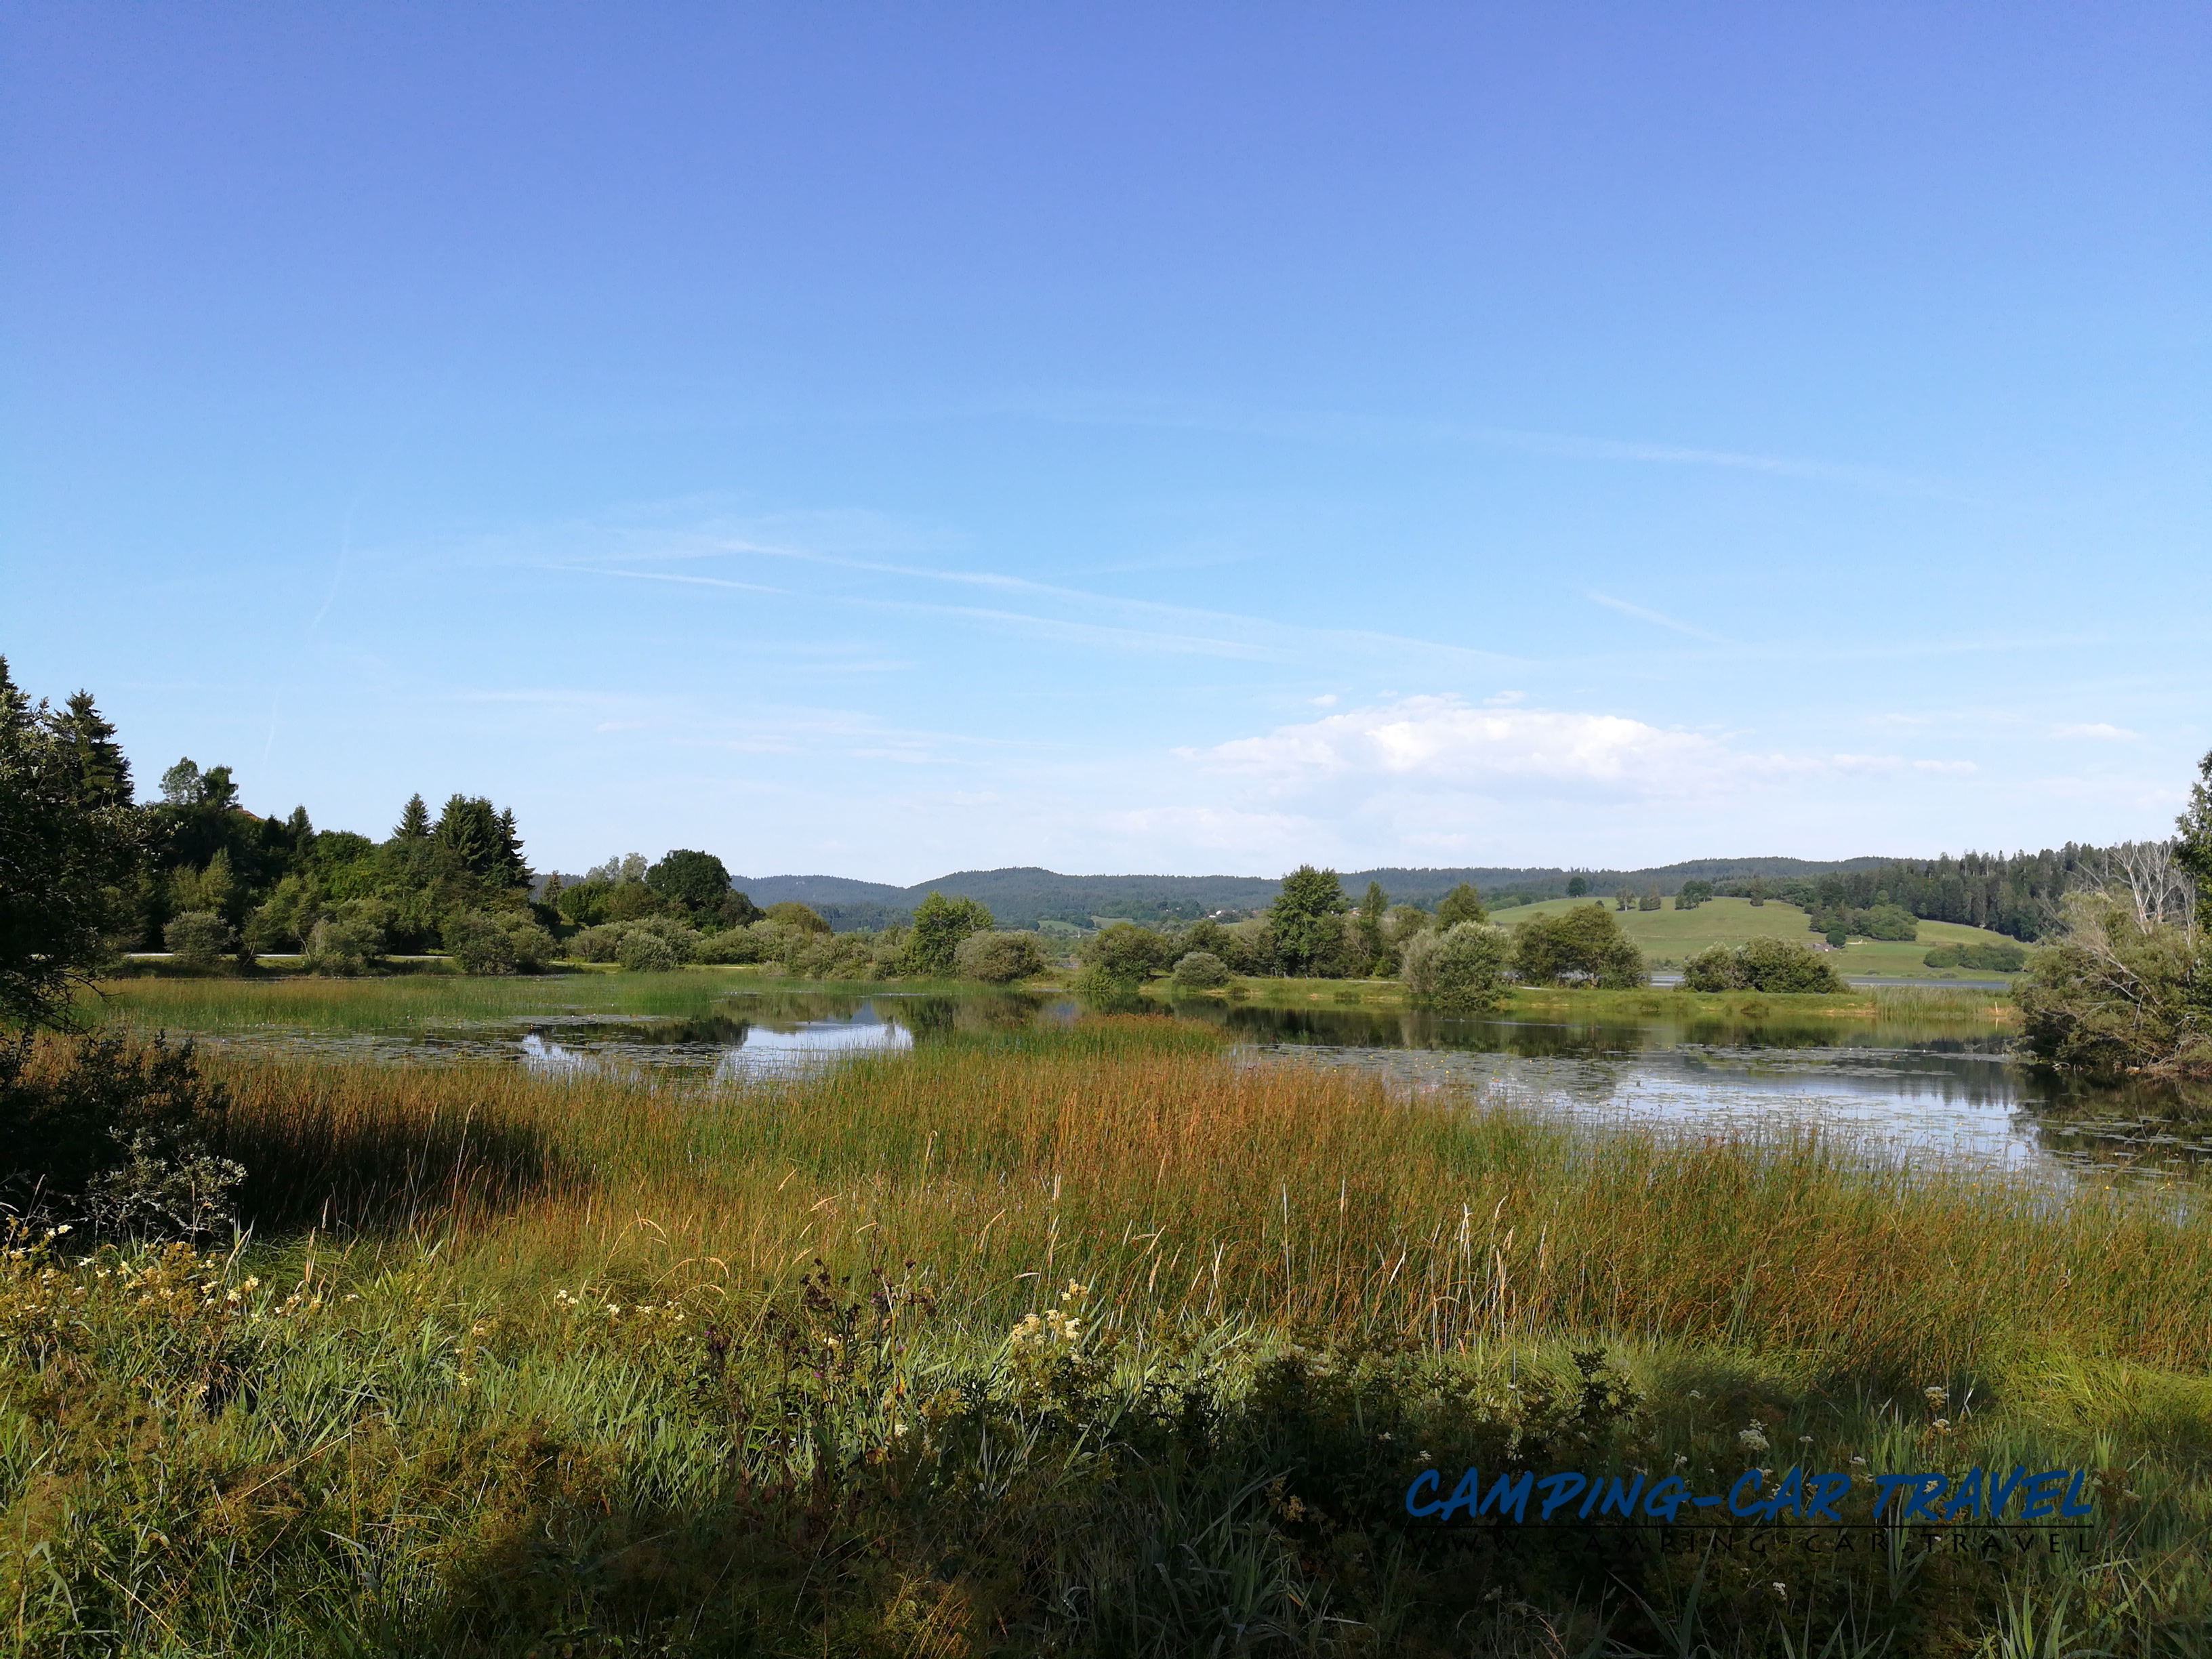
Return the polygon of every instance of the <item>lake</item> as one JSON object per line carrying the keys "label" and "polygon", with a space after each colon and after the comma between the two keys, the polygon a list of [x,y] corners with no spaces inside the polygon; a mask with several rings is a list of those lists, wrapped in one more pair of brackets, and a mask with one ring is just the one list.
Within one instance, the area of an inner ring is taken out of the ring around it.
{"label": "lake", "polygon": [[[2018,1061],[2003,1030],[1959,1020],[1805,1017],[1692,1020],[1662,1011],[1626,1020],[1467,1018],[1364,1007],[1283,1007],[1202,999],[1174,1006],[1176,1014],[1224,1025],[1244,1063],[1316,1065],[1356,1069],[1416,1094],[1463,1089],[1582,1123],[1658,1125],[1682,1133],[1812,1129],[1897,1154],[1966,1162],[2070,1179],[2087,1174],[2178,1172],[2212,1156],[2212,1097],[2147,1088],[2094,1088],[2067,1084]],[[433,1005],[402,1018],[403,992],[386,999],[358,988],[392,1017],[287,1020],[281,994],[262,1006],[258,1021],[219,1020],[205,1040],[238,1048],[434,1064],[462,1059],[507,1059],[548,1077],[621,1067],[742,1085],[804,1075],[857,1055],[898,1054],[953,1031],[1006,1030],[1076,1016],[1073,1000],[1003,992],[961,995],[735,991],[685,975],[682,994],[665,999],[619,975],[572,987],[556,981],[501,981],[496,1014],[443,1018]]]}

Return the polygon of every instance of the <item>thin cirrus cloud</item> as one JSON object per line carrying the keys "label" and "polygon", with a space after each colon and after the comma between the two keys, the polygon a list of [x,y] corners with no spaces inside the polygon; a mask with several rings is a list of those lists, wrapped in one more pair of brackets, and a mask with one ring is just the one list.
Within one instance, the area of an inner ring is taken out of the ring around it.
{"label": "thin cirrus cloud", "polygon": [[2088,723],[2063,723],[2052,727],[2052,736],[2062,738],[2100,741],[2134,741],[2139,738],[2140,733],[2108,723],[2092,722]]}
{"label": "thin cirrus cloud", "polygon": [[1666,615],[1595,591],[1589,591],[1585,595],[1591,602],[1629,616],[1711,644],[1723,645],[1730,643],[1719,636]]}
{"label": "thin cirrus cloud", "polygon": [[[1309,662],[1318,647],[1335,655],[1403,660],[1407,653],[1468,666],[1527,666],[1524,659],[1501,653],[1370,629],[1310,628],[1265,618],[1097,592],[984,570],[941,568],[830,553],[742,538],[687,535],[586,561],[543,564],[543,568],[618,580],[723,589],[872,611],[939,616],[987,629],[1115,651],[1195,655],[1283,664]],[[994,592],[1035,608],[970,605],[750,581],[735,578],[637,568],[659,561],[686,562],[714,557],[769,559],[805,567]],[[1049,614],[1053,610],[1076,611],[1082,617],[1117,617],[1116,623]]]}

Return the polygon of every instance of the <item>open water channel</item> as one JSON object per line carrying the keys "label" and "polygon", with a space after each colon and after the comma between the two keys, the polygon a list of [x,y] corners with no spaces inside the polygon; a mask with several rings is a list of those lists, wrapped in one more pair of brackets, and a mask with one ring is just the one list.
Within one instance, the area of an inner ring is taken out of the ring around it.
{"label": "open water channel", "polygon": [[[2020,1061],[2002,1030],[1943,1020],[1796,1018],[1687,1020],[1662,1012],[1623,1023],[1560,1018],[1499,1020],[1352,1007],[1291,1008],[1205,1000],[1177,1005],[1176,1014],[1226,1025],[1243,1061],[1352,1067],[1418,1094],[1459,1089],[1586,1124],[1662,1126],[1687,1133],[1810,1130],[1915,1158],[1937,1158],[2065,1179],[2089,1172],[2174,1173],[2212,1159],[2212,1099],[2147,1089],[2095,1089],[2068,1085]],[[720,997],[703,1018],[538,1013],[404,1033],[243,1032],[216,1042],[419,1063],[502,1057],[547,1076],[617,1067],[684,1073],[732,1085],[801,1076],[855,1055],[902,1054],[955,1030],[1009,1030],[1076,1017],[1072,1000],[1004,994],[963,996],[769,992]]]}

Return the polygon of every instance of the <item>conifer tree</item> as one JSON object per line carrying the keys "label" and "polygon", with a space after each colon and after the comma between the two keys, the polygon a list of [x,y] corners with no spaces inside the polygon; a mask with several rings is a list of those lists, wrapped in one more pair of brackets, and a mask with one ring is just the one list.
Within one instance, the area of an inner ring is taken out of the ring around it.
{"label": "conifer tree", "polygon": [[394,838],[404,841],[419,841],[428,839],[431,833],[431,825],[423,798],[419,792],[410,796],[403,811],[402,820],[394,829]]}

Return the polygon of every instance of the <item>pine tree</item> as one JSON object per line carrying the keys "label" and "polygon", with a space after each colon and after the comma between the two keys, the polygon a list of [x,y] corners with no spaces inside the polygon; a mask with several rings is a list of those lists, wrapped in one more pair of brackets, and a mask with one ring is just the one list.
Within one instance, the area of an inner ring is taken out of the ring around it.
{"label": "pine tree", "polygon": [[2176,820],[2178,834],[2174,850],[2175,861],[2195,879],[2206,906],[2212,908],[2212,753],[2208,753],[2200,763],[2198,781],[2192,786],[2188,807]]}
{"label": "pine tree", "polygon": [[145,818],[130,804],[128,772],[106,724],[82,694],[62,713],[31,702],[12,682],[4,658],[0,658],[0,1021],[19,1024],[67,1023],[76,992],[108,957],[130,915],[126,890],[133,885],[144,849]]}
{"label": "pine tree", "polygon": [[423,798],[418,792],[410,798],[403,811],[402,818],[393,833],[395,838],[404,841],[419,841],[428,839],[431,833],[431,825]]}
{"label": "pine tree", "polygon": [[76,779],[76,804],[89,808],[130,807],[134,800],[130,765],[116,740],[115,728],[99,714],[89,692],[81,690],[68,699],[65,712],[54,719],[54,733]]}

